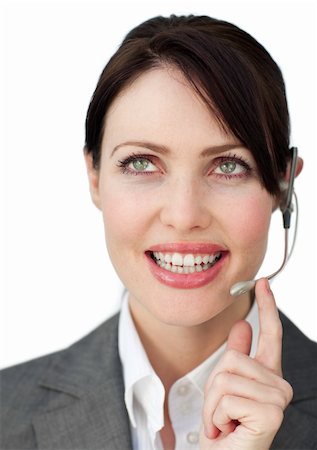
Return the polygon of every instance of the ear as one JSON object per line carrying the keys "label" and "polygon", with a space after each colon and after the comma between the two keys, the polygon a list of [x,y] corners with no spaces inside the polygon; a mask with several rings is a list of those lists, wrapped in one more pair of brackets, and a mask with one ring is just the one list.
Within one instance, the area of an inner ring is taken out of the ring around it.
{"label": "ear", "polygon": [[[303,168],[303,160],[301,157],[297,157],[297,161],[295,173],[295,177],[297,177],[301,172]],[[290,178],[290,176],[291,166],[290,161],[287,166],[286,174],[283,181],[288,182]]]}
{"label": "ear", "polygon": [[99,185],[99,171],[93,167],[93,161],[92,154],[85,151],[84,150],[84,155],[87,172],[89,184],[89,186],[91,198],[96,207],[100,210],[101,210],[100,202]]}

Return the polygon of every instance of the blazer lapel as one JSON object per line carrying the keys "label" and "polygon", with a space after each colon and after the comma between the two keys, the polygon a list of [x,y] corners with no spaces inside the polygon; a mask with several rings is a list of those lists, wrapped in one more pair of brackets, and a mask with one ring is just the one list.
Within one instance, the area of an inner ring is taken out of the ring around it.
{"label": "blazer lapel", "polygon": [[117,331],[118,317],[117,315],[83,340],[63,352],[40,383],[42,389],[50,391],[49,400],[44,411],[33,418],[33,424],[39,448],[43,449],[68,450],[66,449],[87,450],[128,450],[132,448],[129,421],[124,402],[124,386],[117,346]]}

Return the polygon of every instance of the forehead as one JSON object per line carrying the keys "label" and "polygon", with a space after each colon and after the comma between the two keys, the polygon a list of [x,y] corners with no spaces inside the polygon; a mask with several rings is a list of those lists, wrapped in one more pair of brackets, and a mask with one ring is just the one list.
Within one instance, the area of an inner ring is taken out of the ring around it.
{"label": "forehead", "polygon": [[168,145],[178,145],[195,142],[202,145],[209,144],[211,139],[214,144],[220,144],[229,139],[232,141],[233,136],[223,130],[215,117],[199,95],[189,83],[178,69],[170,68],[156,68],[148,71],[140,76],[131,84],[120,92],[111,105],[107,113],[105,123],[105,130],[103,138],[104,143],[123,138],[135,139],[139,138],[169,140]]}

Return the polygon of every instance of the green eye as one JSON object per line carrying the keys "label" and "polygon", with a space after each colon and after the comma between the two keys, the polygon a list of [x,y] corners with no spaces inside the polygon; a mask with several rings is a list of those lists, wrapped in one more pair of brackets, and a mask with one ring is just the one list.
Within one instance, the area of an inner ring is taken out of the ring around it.
{"label": "green eye", "polygon": [[221,163],[219,167],[222,172],[228,174],[229,172],[229,174],[235,171],[237,165],[236,162],[232,161],[226,161],[226,162]]}
{"label": "green eye", "polygon": [[133,164],[133,168],[137,171],[145,171],[148,167],[149,163],[150,162],[145,159],[138,159],[134,160],[132,164]]}

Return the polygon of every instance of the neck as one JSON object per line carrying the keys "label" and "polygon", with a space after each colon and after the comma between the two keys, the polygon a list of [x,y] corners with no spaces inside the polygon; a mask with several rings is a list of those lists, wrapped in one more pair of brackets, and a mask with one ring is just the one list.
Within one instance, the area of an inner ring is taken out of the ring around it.
{"label": "neck", "polygon": [[211,319],[201,324],[188,327],[176,326],[163,323],[154,319],[149,312],[142,309],[141,315],[138,303],[129,298],[129,303],[131,314],[142,343],[153,368],[161,380],[167,393],[174,382],[188,373],[200,364],[219,348],[226,340],[231,328],[235,322],[246,317],[250,309],[252,303],[249,296],[245,296]]}

